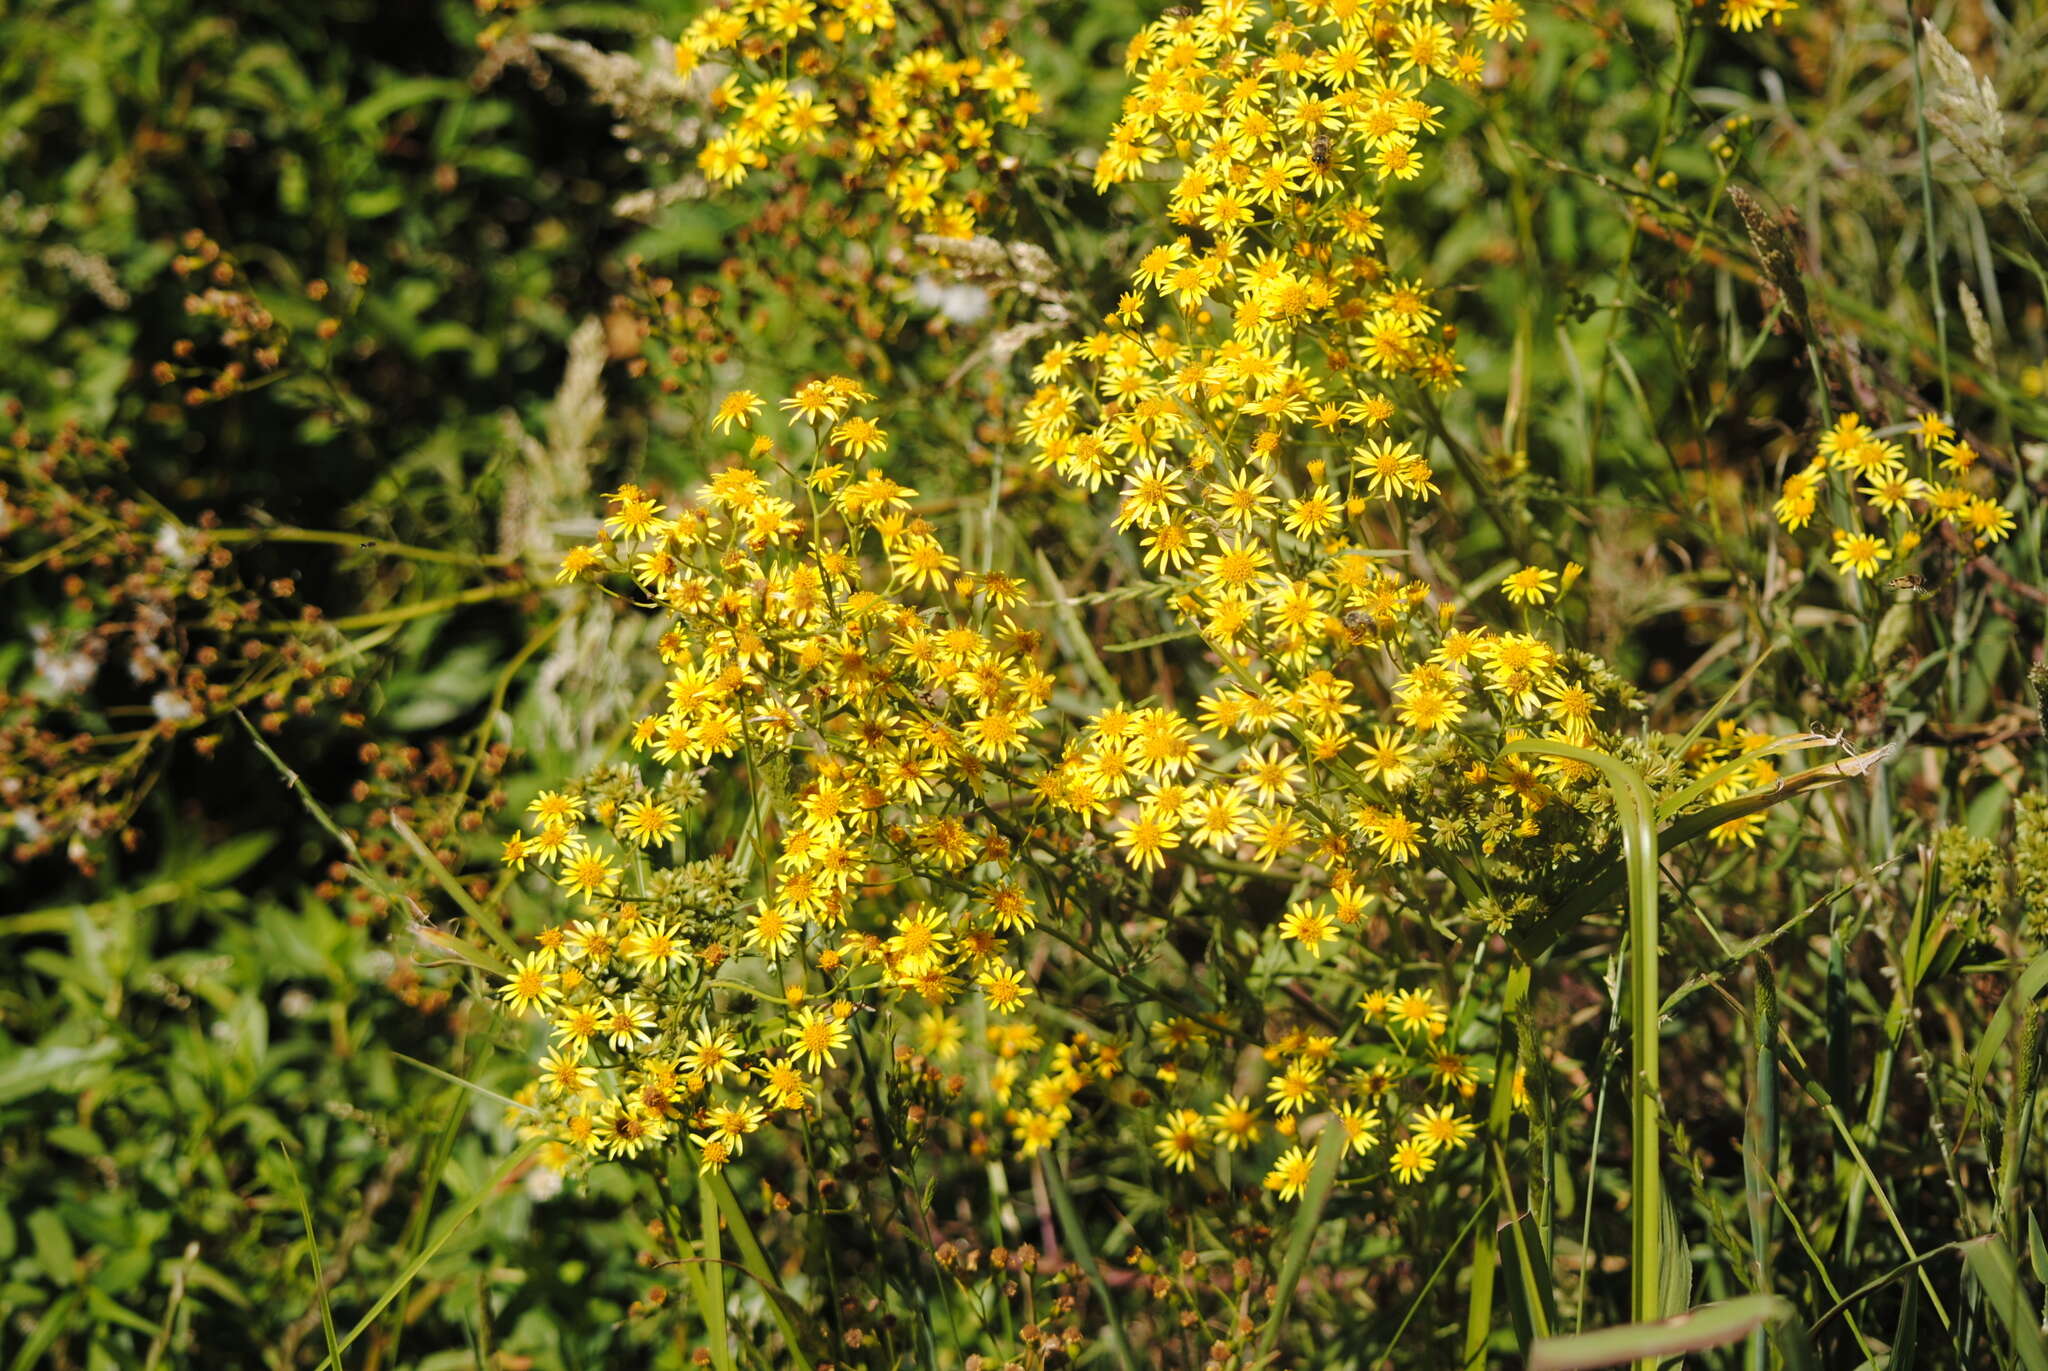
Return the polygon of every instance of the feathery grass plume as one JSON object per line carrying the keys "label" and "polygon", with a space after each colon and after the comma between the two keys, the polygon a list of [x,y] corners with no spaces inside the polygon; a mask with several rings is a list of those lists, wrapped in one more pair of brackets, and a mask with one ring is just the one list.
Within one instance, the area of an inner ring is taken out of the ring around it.
{"label": "feathery grass plume", "polygon": [[1793,317],[1803,332],[1808,330],[1809,319],[1807,298],[1800,275],[1797,252],[1786,225],[1767,211],[1759,200],[1743,186],[1730,184],[1727,195],[1735,206],[1769,283],[1788,303]]}
{"label": "feathery grass plume", "polygon": [[1994,85],[1989,78],[1979,76],[1969,62],[1929,20],[1921,20],[1931,65],[1926,112],[1927,120],[1946,135],[1970,165],[2016,203],[2026,203],[2004,149],[2005,121]]}
{"label": "feathery grass plume", "polygon": [[1967,331],[1971,340],[1973,356],[1979,364],[1988,370],[1995,370],[1995,353],[1991,331],[1981,303],[1967,283],[1958,282],[1958,293]]}
{"label": "feathery grass plume", "polygon": [[500,552],[546,566],[560,557],[555,538],[556,525],[565,518],[585,521],[592,449],[607,409],[601,376],[607,353],[603,322],[594,316],[584,321],[571,336],[563,375],[547,417],[545,444],[518,429],[517,418],[508,412],[505,421],[516,437],[520,457],[507,479],[499,521]]}
{"label": "feathery grass plume", "polygon": [[577,74],[589,87],[592,98],[607,107],[618,121],[613,130],[621,139],[669,146],[677,150],[693,149],[701,142],[702,119],[689,111],[688,101],[700,85],[675,73],[670,64],[651,66],[627,54],[605,51],[583,41],[554,34],[536,34],[525,40],[532,50]]}

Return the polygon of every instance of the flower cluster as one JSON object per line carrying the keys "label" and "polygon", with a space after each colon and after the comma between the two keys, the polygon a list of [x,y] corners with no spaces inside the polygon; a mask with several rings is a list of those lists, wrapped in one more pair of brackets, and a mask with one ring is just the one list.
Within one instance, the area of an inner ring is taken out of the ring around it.
{"label": "flower cluster", "polygon": [[[1431,852],[1509,858],[1502,848],[1538,842],[1554,864],[1585,837],[1573,795],[1599,789],[1580,761],[1501,759],[1500,743],[1530,734],[1575,747],[1606,745],[1634,702],[1625,684],[1540,631],[1580,569],[1525,565],[1505,576],[1499,592],[1522,624],[1471,624],[1411,547],[1416,520],[1442,517],[1429,448],[1435,393],[1455,384],[1459,369],[1432,293],[1378,254],[1386,194],[1420,170],[1423,138],[1438,127],[1431,78],[1467,79],[1482,65],[1435,8],[1315,6],[1294,20],[1242,3],[1217,3],[1152,24],[1129,49],[1134,88],[1096,170],[1099,186],[1149,178],[1167,186],[1167,219],[1188,231],[1143,253],[1106,328],[1042,354],[1019,428],[1042,466],[1086,488],[1121,487],[1112,525],[1126,532],[1175,616],[1222,665],[1192,716],[1112,703],[1068,746],[1046,794],[1057,809],[1122,819],[1114,840],[1138,868],[1156,867],[1185,843],[1266,863],[1307,858],[1329,874],[1330,907],[1295,921],[1313,951],[1363,909],[1362,880]],[[1469,31],[1512,37],[1521,15],[1513,4],[1480,7]]]}
{"label": "flower cluster", "polygon": [[[1376,993],[1375,925],[1421,915],[1476,932],[1506,932],[1615,853],[1613,806],[1590,756],[1620,755],[1661,789],[1705,802],[1770,772],[1745,735],[1678,757],[1639,735],[1637,694],[1595,658],[1568,646],[1560,609],[1582,570],[1529,552],[1490,582],[1460,590],[1418,531],[1466,513],[1439,485],[1433,452],[1468,468],[1434,406],[1460,372],[1434,295],[1379,253],[1386,196],[1416,174],[1438,115],[1430,82],[1475,78],[1482,61],[1431,5],[1302,5],[1294,17],[1245,0],[1217,0],[1147,27],[1130,48],[1134,88],[1096,173],[1101,187],[1159,179],[1173,236],[1137,250],[1130,289],[1098,329],[1043,351],[1011,425],[1045,479],[1116,494],[1103,531],[1166,622],[1155,643],[1188,641],[1183,702],[1137,695],[1096,660],[1055,659],[1048,630],[1074,607],[1064,584],[964,566],[927,518],[940,508],[884,471],[892,444],[861,381],[808,380],[774,406],[750,389],[723,395],[710,426],[744,445],[683,503],[632,485],[615,491],[602,539],[564,558],[564,581],[629,581],[633,601],[662,617],[666,704],[631,730],[641,762],[540,796],[504,861],[543,869],[585,908],[511,969],[500,996],[553,1022],[534,1124],[589,1154],[624,1156],[687,1139],[705,1169],[727,1166],[760,1130],[823,1110],[830,1074],[910,1051],[948,1066],[978,1044],[982,1123],[1035,1158],[1100,1108],[1142,1118],[1168,1171],[1276,1139],[1265,1186],[1284,1201],[1301,1195],[1311,1164],[1298,1125],[1325,1110],[1388,1179],[1420,1182],[1474,1133],[1458,1106],[1482,1079],[1460,1045],[1489,1031],[1419,990]],[[1241,980],[1205,987],[1182,946],[1290,969],[1304,995],[1364,1008],[1290,1025]],[[750,62],[811,30],[746,36],[745,11],[715,11],[692,31],[691,52],[750,42]],[[1290,890],[1268,917],[1217,916],[1186,896],[1222,882]],[[1492,0],[1471,14],[1466,34],[1512,37],[1522,17],[1513,0]],[[700,815],[688,792],[711,770],[735,776],[734,805]],[[861,30],[850,5],[820,31],[836,45]],[[905,144],[860,132],[855,146],[894,156]],[[1251,1051],[1269,1068],[1262,1094],[1246,1073]]]}
{"label": "flower cluster", "polygon": [[1003,48],[1000,29],[981,36],[981,54],[958,57],[902,27],[892,0],[750,1],[708,9],[694,20],[675,47],[676,71],[685,76],[710,61],[732,68],[710,100],[719,128],[698,154],[699,169],[717,186],[736,186],[776,154],[804,153],[845,164],[879,185],[903,220],[940,237],[966,239],[975,234],[988,198],[980,173],[995,164],[998,129],[1026,126],[1041,105],[1021,58]]}
{"label": "flower cluster", "polygon": [[[666,709],[638,721],[631,742],[665,773],[652,788],[625,774],[611,791],[549,792],[534,803],[532,829],[507,841],[507,865],[539,864],[587,906],[587,918],[548,932],[503,988],[509,1003],[555,1014],[558,1096],[579,1106],[590,1092],[592,1051],[601,1045],[623,1088],[601,1109],[571,1108],[568,1137],[618,1155],[669,1134],[687,1098],[704,1126],[694,1136],[708,1166],[736,1156],[765,1111],[800,1110],[847,1046],[854,1013],[909,994],[943,1006],[971,986],[992,1015],[1015,1014],[1032,990],[1006,949],[1037,917],[1005,810],[1032,794],[1009,764],[1023,752],[1054,685],[1036,661],[1040,636],[1011,616],[1025,588],[1002,574],[963,575],[901,487],[869,463],[887,448],[887,435],[857,408],[869,395],[844,377],[808,382],[782,405],[811,440],[808,469],[798,476],[767,437],[700,489],[697,504],[672,511],[635,486],[616,491],[604,541],[564,558],[564,580],[604,571],[629,574],[643,602],[674,618],[659,647],[669,672]],[[699,768],[744,764],[754,820],[735,840],[765,887],[751,905],[690,899],[660,857],[674,849]],[[782,1002],[785,1020],[741,1044],[715,1021],[720,991]],[[774,969],[770,985],[720,984],[709,974],[737,955]],[[763,402],[740,391],[721,408],[720,427],[754,422]],[[914,874],[918,890],[886,898]]]}
{"label": "flower cluster", "polygon": [[1911,458],[1903,445],[1873,429],[1858,414],[1844,413],[1821,437],[1813,460],[1786,478],[1773,511],[1784,528],[1799,532],[1831,512],[1831,563],[1851,577],[1874,578],[1911,555],[1935,527],[1948,524],[1978,549],[2006,538],[2014,529],[2013,513],[1995,498],[1979,492],[1980,453],[1939,415],[1928,411],[1912,423]]}

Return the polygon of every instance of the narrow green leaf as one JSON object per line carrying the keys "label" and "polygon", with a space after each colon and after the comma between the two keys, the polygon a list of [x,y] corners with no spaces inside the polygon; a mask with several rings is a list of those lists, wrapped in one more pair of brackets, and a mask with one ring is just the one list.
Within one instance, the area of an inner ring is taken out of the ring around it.
{"label": "narrow green leaf", "polygon": [[540,1112],[536,1107],[522,1103],[434,1065],[394,1050],[388,1053],[393,1059],[435,1076],[470,1093],[499,1105],[508,1110],[538,1118]]}
{"label": "narrow green leaf", "polygon": [[1970,1072],[1970,1091],[1973,1096],[1980,1091],[1998,1052],[2007,1043],[2018,1010],[2032,1003],[2048,986],[2048,950],[2038,954],[2028,963],[2001,1002],[1981,1034],[1971,1055]]}
{"label": "narrow green leaf", "polygon": [[700,1295],[700,1313],[704,1321],[712,1360],[718,1371],[732,1371],[732,1351],[727,1330],[725,1281],[722,1260],[719,1211],[716,1197],[710,1186],[701,1183],[698,1187],[702,1230],[702,1254],[705,1260],[701,1270]]}
{"label": "narrow green leaf", "polygon": [[306,1231],[315,1292],[330,1362],[338,1368],[341,1363],[342,1348],[339,1341],[320,1255],[319,1243],[312,1210],[288,1148],[280,1141],[278,1145],[292,1183],[294,1196]]}
{"label": "narrow green leaf", "polygon": [[1690,1306],[1693,1275],[1689,1245],[1685,1242],[1676,1207],[1667,1190],[1664,1197],[1661,1244],[1664,1259],[1660,1271],[1659,1307],[1663,1317],[1671,1317],[1686,1311]]}
{"label": "narrow green leaf", "polygon": [[519,954],[518,946],[495,913],[488,911],[476,902],[404,820],[393,814],[391,824],[424,867],[432,880],[463,912],[475,922],[507,957],[516,958]]}
{"label": "narrow green leaf", "polygon": [[[1771,787],[1678,817],[1656,833],[1659,852],[1673,851],[1726,822],[1757,813],[1802,794],[1862,776],[1889,756],[1892,748],[1888,747],[1818,766],[1779,780]],[[1602,906],[1624,882],[1627,872],[1625,852],[1623,860],[1605,859],[1568,874],[1559,888],[1572,891],[1539,920],[1510,931],[1506,937],[1526,959],[1534,960],[1547,951],[1587,914]],[[1503,751],[1556,751],[1560,746],[1536,740],[1511,745]]]}
{"label": "narrow green leaf", "polygon": [[23,1343],[11,1365],[10,1371],[26,1371],[40,1364],[41,1359],[62,1333],[82,1299],[82,1293],[74,1288],[52,1302],[34,1322],[33,1330]]}
{"label": "narrow green leaf", "polygon": [[1471,1280],[1467,1298],[1467,1316],[1462,1365],[1468,1369],[1484,1366],[1486,1348],[1491,1336],[1494,1287],[1500,1263],[1498,1228],[1482,1223],[1474,1233],[1470,1266]]}
{"label": "narrow green leaf", "polygon": [[[340,1349],[345,1351],[368,1329],[379,1315],[396,1300],[475,1212],[505,1184],[544,1143],[545,1139],[535,1138],[522,1145],[463,1203],[445,1217],[440,1231],[390,1283],[380,1297],[340,1341]],[[331,1354],[312,1371],[340,1371],[339,1354]]]}
{"label": "narrow green leaf", "polygon": [[1909,1283],[1903,1289],[1898,1320],[1895,1326],[1890,1361],[1886,1371],[1911,1371],[1917,1360],[1917,1341],[1920,1292],[1917,1284]]}
{"label": "narrow green leaf", "polygon": [[[1125,1371],[1137,1371],[1138,1364],[1129,1345],[1113,1295],[1101,1272],[1064,1178],[1050,1148],[1039,1153],[1048,1191],[1062,1234],[1073,1256],[1102,1306],[1111,1342]],[[1275,1305],[1284,1309],[1285,1291]]]}
{"label": "narrow green leaf", "polygon": [[2022,1284],[2017,1263],[2010,1249],[1996,1235],[1987,1235],[1962,1244],[1962,1250],[1967,1268],[1984,1292],[1985,1298],[2005,1327],[2015,1352],[2027,1371],[2048,1371],[2048,1337],[2044,1337],[2036,1316],[2032,1300]]}
{"label": "narrow green leaf", "polygon": [[722,1173],[714,1171],[703,1176],[700,1183],[711,1193],[739,1247],[742,1266],[767,1293],[771,1312],[787,1344],[788,1354],[806,1371],[814,1371],[814,1363],[807,1351],[799,1324],[804,1312],[783,1288],[774,1273],[744,1211]]}
{"label": "narrow green leaf", "polygon": [[1784,1298],[1768,1295],[1754,1295],[1699,1307],[1676,1317],[1652,1323],[1631,1324],[1575,1335],[1539,1340],[1532,1348],[1526,1371],[1579,1371],[1671,1357],[1736,1343],[1753,1331],[1792,1317],[1793,1308]]}
{"label": "narrow green leaf", "polygon": [[1628,886],[1629,958],[1626,1014],[1631,1040],[1630,1086],[1632,1139],[1631,1250],[1631,1312],[1640,1325],[1663,1311],[1668,1294],[1665,1266],[1666,1224],[1676,1220],[1666,1214],[1661,1171],[1661,1102],[1659,1086],[1659,838],[1654,824],[1655,801],[1640,771],[1607,754],[1550,740],[1530,739],[1510,743],[1502,753],[1549,753],[1597,768],[1609,784],[1623,841]]}

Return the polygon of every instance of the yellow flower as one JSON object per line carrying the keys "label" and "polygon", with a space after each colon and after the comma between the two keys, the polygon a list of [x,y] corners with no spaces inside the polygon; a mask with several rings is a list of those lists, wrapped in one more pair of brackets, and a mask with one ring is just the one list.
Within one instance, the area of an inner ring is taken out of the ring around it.
{"label": "yellow flower", "polygon": [[556,881],[562,887],[580,894],[588,901],[594,897],[610,895],[616,890],[620,873],[609,857],[587,850],[573,854],[565,863]]}
{"label": "yellow flower", "polygon": [[1299,1145],[1289,1148],[1279,1156],[1263,1181],[1265,1187],[1276,1192],[1279,1199],[1288,1201],[1298,1198],[1305,1189],[1312,1175],[1314,1166],[1312,1155]]}
{"label": "yellow flower", "polygon": [[1347,1155],[1356,1151],[1363,1151],[1375,1145],[1380,1140],[1381,1116],[1376,1108],[1347,1103],[1336,1110],[1338,1124],[1345,1129],[1344,1147]]}
{"label": "yellow flower", "polygon": [[1032,993],[1031,987],[1024,982],[1023,972],[1014,966],[998,963],[982,971],[977,979],[991,1008],[1000,1014],[1016,1013],[1022,1006],[1024,999]]}
{"label": "yellow flower", "polygon": [[1504,592],[1511,603],[1519,605],[1543,605],[1555,589],[1556,573],[1544,568],[1524,566],[1506,577],[1503,583]]}
{"label": "yellow flower", "polygon": [[1863,532],[1852,533],[1839,529],[1834,532],[1834,549],[1830,555],[1831,563],[1852,575],[1865,578],[1875,576],[1891,556],[1891,548],[1885,540]]}
{"label": "yellow flower", "polygon": [[1158,1158],[1176,1172],[1190,1171],[1206,1143],[1202,1118],[1196,1110],[1182,1108],[1170,1112],[1163,1123],[1155,1127],[1157,1138],[1153,1146]]}
{"label": "yellow flower", "polygon": [[844,1023],[836,1014],[803,1007],[785,1030],[786,1036],[795,1042],[790,1054],[804,1063],[807,1069],[815,1071],[822,1065],[828,1067],[835,1064],[834,1053],[846,1045],[849,1035]]}
{"label": "yellow flower", "polygon": [[622,834],[642,847],[649,847],[667,840],[680,830],[680,820],[674,808],[664,803],[648,800],[638,800],[627,803],[621,811],[619,825]]}
{"label": "yellow flower", "polygon": [[723,434],[735,423],[744,428],[749,426],[753,417],[760,412],[764,403],[759,395],[750,390],[741,389],[732,392],[723,397],[718,405],[712,421],[715,429]]}
{"label": "yellow flower", "polygon": [[1436,1169],[1437,1159],[1433,1152],[1423,1146],[1412,1137],[1397,1143],[1389,1159],[1389,1169],[1394,1178],[1404,1184],[1412,1184]]}
{"label": "yellow flower", "polygon": [[1259,1117],[1248,1101],[1242,1097],[1229,1095],[1212,1108],[1207,1118],[1209,1130],[1213,1139],[1228,1152],[1235,1152],[1257,1141],[1261,1134]]}
{"label": "yellow flower", "polygon": [[1395,1025],[1407,1031],[1425,1031],[1433,1035],[1445,1026],[1446,1016],[1444,1009],[1437,1003],[1433,992],[1425,989],[1402,991],[1395,995],[1388,1005],[1390,1018]]}
{"label": "yellow flower", "polygon": [[1151,810],[1141,809],[1125,828],[1116,833],[1114,840],[1132,866],[1140,871],[1155,870],[1163,866],[1165,852],[1180,845],[1182,839],[1178,832]]}
{"label": "yellow flower", "polygon": [[523,1013],[538,1009],[545,1010],[561,997],[557,977],[549,972],[547,953],[537,951],[529,954],[514,966],[497,992],[497,996],[516,1012]]}
{"label": "yellow flower", "polygon": [[1335,924],[1327,912],[1311,904],[1302,904],[1292,907],[1283,918],[1280,927],[1282,936],[1300,943],[1312,958],[1320,958],[1323,944],[1335,937]]}
{"label": "yellow flower", "polygon": [[1476,1133],[1476,1125],[1469,1119],[1457,1115],[1451,1105],[1424,1106],[1409,1119],[1409,1128],[1413,1139],[1432,1154],[1443,1149],[1455,1150]]}

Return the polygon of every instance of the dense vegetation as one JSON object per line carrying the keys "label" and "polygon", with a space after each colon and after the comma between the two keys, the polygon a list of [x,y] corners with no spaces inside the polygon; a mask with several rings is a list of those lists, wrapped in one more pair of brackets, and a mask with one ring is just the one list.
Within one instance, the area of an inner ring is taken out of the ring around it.
{"label": "dense vegetation", "polygon": [[0,1365],[27,1366],[1430,1367],[1495,1364],[2048,1368],[2040,1062],[2048,964],[2048,575],[2048,171],[2043,12],[1743,1],[1697,6],[1231,0],[1181,7],[1005,0],[271,6],[42,1],[0,12],[0,604],[0,1196]]}

